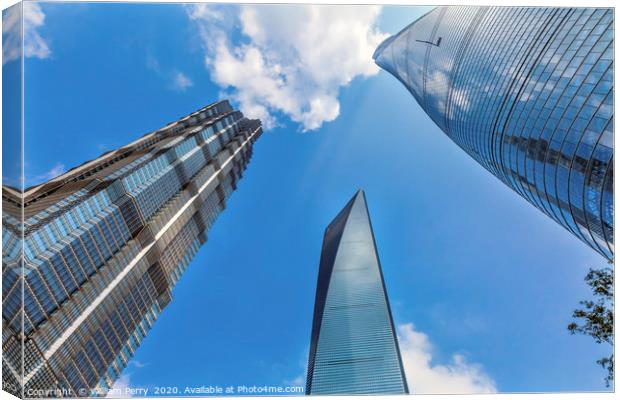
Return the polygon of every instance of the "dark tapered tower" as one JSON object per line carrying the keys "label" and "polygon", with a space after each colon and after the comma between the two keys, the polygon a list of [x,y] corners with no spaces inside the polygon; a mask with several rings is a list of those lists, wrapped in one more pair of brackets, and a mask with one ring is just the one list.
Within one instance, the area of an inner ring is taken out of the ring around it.
{"label": "dark tapered tower", "polygon": [[408,393],[407,385],[386,291],[366,203],[364,192],[359,190],[325,230],[317,285],[308,369],[306,394],[399,394]]}

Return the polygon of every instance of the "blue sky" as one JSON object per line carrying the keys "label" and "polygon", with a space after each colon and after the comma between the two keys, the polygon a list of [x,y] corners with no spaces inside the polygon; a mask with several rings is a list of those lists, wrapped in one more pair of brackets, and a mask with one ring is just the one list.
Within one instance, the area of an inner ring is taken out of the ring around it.
{"label": "blue sky", "polygon": [[[260,25],[260,15],[241,14],[233,5],[199,17],[183,5],[111,4],[41,4],[31,22],[33,41],[40,40],[25,62],[26,183],[36,183],[110,150],[218,99],[229,96],[234,104],[268,117],[271,126],[255,145],[254,155],[236,192],[174,291],[173,300],[143,342],[123,378],[130,386],[281,385],[302,381],[309,344],[314,295],[323,230],[359,187],[365,190],[395,321],[399,328],[410,388],[427,392],[490,390],[508,392],[604,390],[604,370],[594,362],[610,350],[583,336],[570,336],[566,329],[573,309],[590,294],[583,280],[589,267],[603,267],[605,260],[504,185],[466,155],[437,128],[397,80],[361,60],[352,66],[339,59],[320,60],[331,75],[286,70],[298,60],[289,55],[262,55],[273,65],[281,65],[284,72],[253,70],[244,62],[233,65],[243,73],[256,72],[267,87],[282,76],[294,89],[277,87],[282,98],[263,100],[264,87],[247,87],[237,76],[223,76],[212,42],[205,41],[205,34],[225,34],[229,52],[247,61],[252,50],[265,50],[265,43],[275,43],[274,52],[287,46],[265,40],[286,27]],[[333,14],[335,20],[359,13],[370,35],[360,39],[362,44],[395,33],[429,9],[420,7],[387,7],[370,13],[360,9]],[[317,109],[305,98],[294,108],[289,96],[322,99]],[[357,40],[344,34],[334,45]],[[247,15],[245,26],[236,15]],[[256,21],[253,31],[246,22]],[[334,98],[339,109],[334,117]]]}

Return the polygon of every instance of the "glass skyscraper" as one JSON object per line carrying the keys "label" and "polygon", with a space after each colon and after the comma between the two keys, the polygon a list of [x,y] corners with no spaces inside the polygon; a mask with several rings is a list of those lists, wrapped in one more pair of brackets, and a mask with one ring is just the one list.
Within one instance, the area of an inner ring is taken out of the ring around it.
{"label": "glass skyscraper", "polygon": [[575,8],[471,7],[440,7],[431,11],[382,43],[373,55],[376,63],[401,81],[431,118],[449,137],[489,171],[531,203],[609,260],[613,259],[613,61],[614,16],[612,9]]}
{"label": "glass skyscraper", "polygon": [[21,397],[22,381],[25,397],[84,396],[103,394],[113,384],[163,309],[171,300],[171,291],[193,256],[207,237],[207,232],[226,204],[251,157],[253,144],[262,133],[260,121],[246,119],[225,100],[210,105],[118,149],[108,152],[49,181],[21,192],[3,185],[3,380],[5,389]]}
{"label": "glass skyscraper", "polygon": [[364,193],[360,189],[325,230],[317,284],[306,387],[306,394],[398,394],[409,393],[401,358],[367,207]]}

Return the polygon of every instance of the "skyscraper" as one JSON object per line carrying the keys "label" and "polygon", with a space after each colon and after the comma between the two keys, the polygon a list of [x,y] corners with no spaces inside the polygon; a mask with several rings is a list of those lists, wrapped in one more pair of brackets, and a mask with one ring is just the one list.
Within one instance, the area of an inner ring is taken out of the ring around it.
{"label": "skyscraper", "polygon": [[317,284],[306,387],[306,394],[399,394],[408,393],[407,385],[381,268],[378,257],[364,193],[360,189],[325,230]]}
{"label": "skyscraper", "polygon": [[440,7],[431,11],[382,43],[374,54],[375,62],[402,82],[430,117],[449,137],[489,171],[531,203],[609,260],[613,258],[613,20],[613,9],[573,8],[473,7]]}
{"label": "skyscraper", "polygon": [[76,396],[104,394],[119,375],[164,307],[170,302],[172,289],[195,253],[206,239],[208,230],[226,204],[251,157],[253,144],[262,132],[260,121],[246,119],[225,100],[208,106],[118,149],[85,163],[50,181],[28,189],[23,194],[8,186],[3,187],[3,376],[6,389],[20,396],[22,377],[25,397]]}

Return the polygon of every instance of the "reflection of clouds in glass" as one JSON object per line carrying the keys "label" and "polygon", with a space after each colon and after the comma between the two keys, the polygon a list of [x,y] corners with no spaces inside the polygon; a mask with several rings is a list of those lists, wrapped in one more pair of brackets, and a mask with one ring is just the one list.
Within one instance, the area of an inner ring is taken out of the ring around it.
{"label": "reflection of clouds in glass", "polygon": [[37,29],[43,26],[45,21],[45,15],[37,3],[28,2],[24,2],[9,8],[3,14],[3,64],[20,58],[22,50],[21,25],[22,17],[21,9],[23,6],[23,28],[24,32],[23,43],[23,51],[25,57],[31,57],[43,59],[48,58],[51,54],[50,48],[37,30]]}
{"label": "reflection of clouds in glass", "polygon": [[374,250],[374,243],[369,225],[367,221],[366,211],[362,204],[356,204],[351,211],[343,235],[335,261],[334,271],[352,269],[357,272],[347,274],[345,279],[351,280],[357,284],[376,282],[379,277],[378,272],[378,266]]}
{"label": "reflection of clouds in glass", "polygon": [[[376,62],[405,84],[425,111],[442,130],[483,166],[542,211],[608,259],[613,259],[613,35],[613,10],[600,8],[561,9],[551,8],[441,7],[421,18],[381,46],[375,54]],[[441,46],[423,43],[417,39],[434,41],[442,37]],[[410,68],[404,68],[407,59]]]}
{"label": "reflection of clouds in glass", "polygon": [[[431,117],[442,129],[446,127],[445,119],[452,120],[460,113],[469,111],[472,103],[470,92],[467,87],[457,87],[452,80],[458,52],[452,50],[460,43],[459,30],[441,28],[434,32],[434,26],[439,19],[445,17],[445,12],[438,8],[432,11],[396,37],[392,41],[384,51],[378,51],[375,55],[377,63],[384,68],[395,73],[410,90],[412,94],[423,107],[428,110]],[[461,7],[458,12],[463,25],[467,25],[475,17],[476,13],[470,9]],[[428,42],[437,43],[438,37],[442,37],[441,46],[436,46]]]}
{"label": "reflection of clouds in glass", "polygon": [[[395,333],[388,307],[372,233],[364,195],[362,191],[358,191],[344,209],[330,224],[331,230],[324,243],[317,286],[317,301],[315,311],[315,321],[320,317],[320,324],[313,323],[311,354],[311,373],[308,377],[309,394],[358,393],[406,393],[406,385],[395,341]],[[337,256],[332,265],[331,256],[335,250]]]}
{"label": "reflection of clouds in glass", "polygon": [[373,262],[372,258],[374,255],[367,243],[346,243],[341,243],[336,259],[334,272],[343,271],[344,274],[348,270],[353,270],[357,273],[350,273],[346,275],[346,279],[359,283],[366,282],[370,280],[374,281],[377,278],[372,267],[376,266],[376,262]]}

